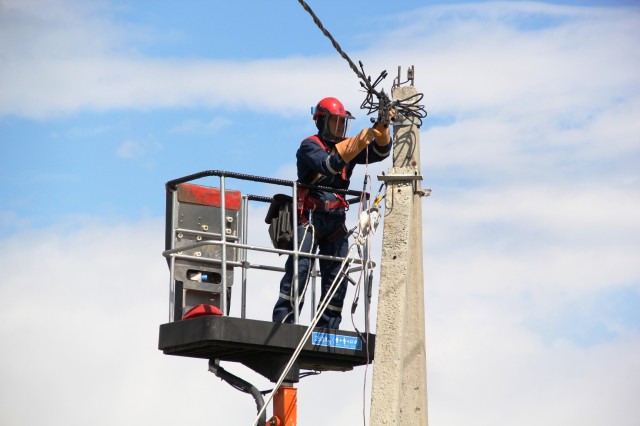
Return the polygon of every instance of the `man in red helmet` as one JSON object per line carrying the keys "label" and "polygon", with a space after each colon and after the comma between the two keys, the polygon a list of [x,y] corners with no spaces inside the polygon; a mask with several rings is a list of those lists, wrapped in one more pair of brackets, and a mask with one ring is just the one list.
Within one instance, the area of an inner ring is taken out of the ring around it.
{"label": "man in red helmet", "polygon": [[[381,161],[390,155],[391,147],[391,138],[388,125],[378,122],[373,128],[366,128],[353,137],[347,138],[349,122],[353,117],[337,98],[327,97],[318,103],[312,115],[319,133],[303,140],[296,154],[298,182],[308,184],[340,189],[348,189],[350,177],[356,164],[371,163]],[[327,191],[312,189],[301,189],[297,205],[303,207],[299,210],[298,247],[300,251],[344,258],[348,252],[348,233],[345,223],[345,211],[348,205],[342,195]],[[273,322],[294,323],[292,282],[293,278],[293,256],[289,256],[285,266],[285,274],[280,283],[280,294],[273,311]],[[316,326],[335,329],[340,325],[342,308],[347,288],[347,281],[341,277],[340,285]],[[322,279],[321,300],[325,297],[342,266],[339,261],[318,260]],[[311,258],[299,257],[298,270],[299,306],[301,310],[312,263]],[[391,110],[390,118],[396,113]]]}

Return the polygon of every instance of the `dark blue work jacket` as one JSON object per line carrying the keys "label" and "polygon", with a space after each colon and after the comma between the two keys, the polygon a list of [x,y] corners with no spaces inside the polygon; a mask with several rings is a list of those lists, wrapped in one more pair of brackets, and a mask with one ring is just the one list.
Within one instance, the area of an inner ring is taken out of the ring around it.
{"label": "dark blue work jacket", "polygon": [[[319,134],[305,138],[302,142],[296,154],[297,163],[298,182],[341,189],[348,189],[351,175],[356,164],[366,164],[368,155],[368,163],[380,162],[389,156],[391,150],[392,142],[385,146],[379,146],[373,141],[354,158],[351,162],[347,163],[343,160],[335,149],[335,143],[320,139]],[[323,202],[338,201],[336,194],[326,191],[310,190],[308,195]]]}

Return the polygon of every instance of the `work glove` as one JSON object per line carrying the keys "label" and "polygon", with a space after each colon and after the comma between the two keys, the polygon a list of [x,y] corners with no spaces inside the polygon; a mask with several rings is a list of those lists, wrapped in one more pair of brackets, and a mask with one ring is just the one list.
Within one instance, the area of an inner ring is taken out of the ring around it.
{"label": "work glove", "polygon": [[[384,123],[382,117],[379,117],[374,128],[382,135],[377,137],[376,138],[376,144],[380,146],[384,146],[388,145],[391,140],[388,123]],[[389,112],[389,121],[393,120],[396,114],[395,109],[391,108]]]}
{"label": "work glove", "polygon": [[335,147],[338,153],[343,160],[348,163],[354,158],[374,139],[381,138],[382,134],[381,132],[373,128],[368,128],[363,130],[356,135],[336,144]]}

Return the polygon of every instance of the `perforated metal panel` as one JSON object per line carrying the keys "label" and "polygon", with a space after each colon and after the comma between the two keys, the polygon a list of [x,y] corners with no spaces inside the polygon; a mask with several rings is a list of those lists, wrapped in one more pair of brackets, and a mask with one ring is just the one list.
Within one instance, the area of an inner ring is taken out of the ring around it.
{"label": "perforated metal panel", "polygon": [[[221,308],[222,280],[222,249],[221,245],[203,244],[207,241],[221,241],[224,233],[227,242],[237,242],[239,238],[240,192],[232,190],[225,191],[225,210],[223,218],[221,210],[220,189],[192,184],[180,184],[174,199],[171,234],[173,239],[173,248],[186,247],[176,257],[174,270],[175,292],[174,305],[175,309],[174,320],[179,320],[189,309],[200,304],[211,305]],[[228,300],[230,298],[234,275],[232,263],[237,260],[237,248],[226,247],[226,279]],[[198,247],[186,248],[200,242]]]}

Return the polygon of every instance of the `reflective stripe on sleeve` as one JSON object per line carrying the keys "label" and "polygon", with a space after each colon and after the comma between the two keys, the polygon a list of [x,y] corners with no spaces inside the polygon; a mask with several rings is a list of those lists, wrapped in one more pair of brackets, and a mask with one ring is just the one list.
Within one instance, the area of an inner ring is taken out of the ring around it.
{"label": "reflective stripe on sleeve", "polygon": [[335,175],[340,173],[340,172],[335,170],[330,164],[331,155],[328,155],[325,161],[325,165],[328,171],[333,174]]}
{"label": "reflective stripe on sleeve", "polygon": [[375,142],[373,145],[373,152],[382,157],[386,157],[390,154],[390,150],[385,152],[381,152],[378,148],[378,146]]}

